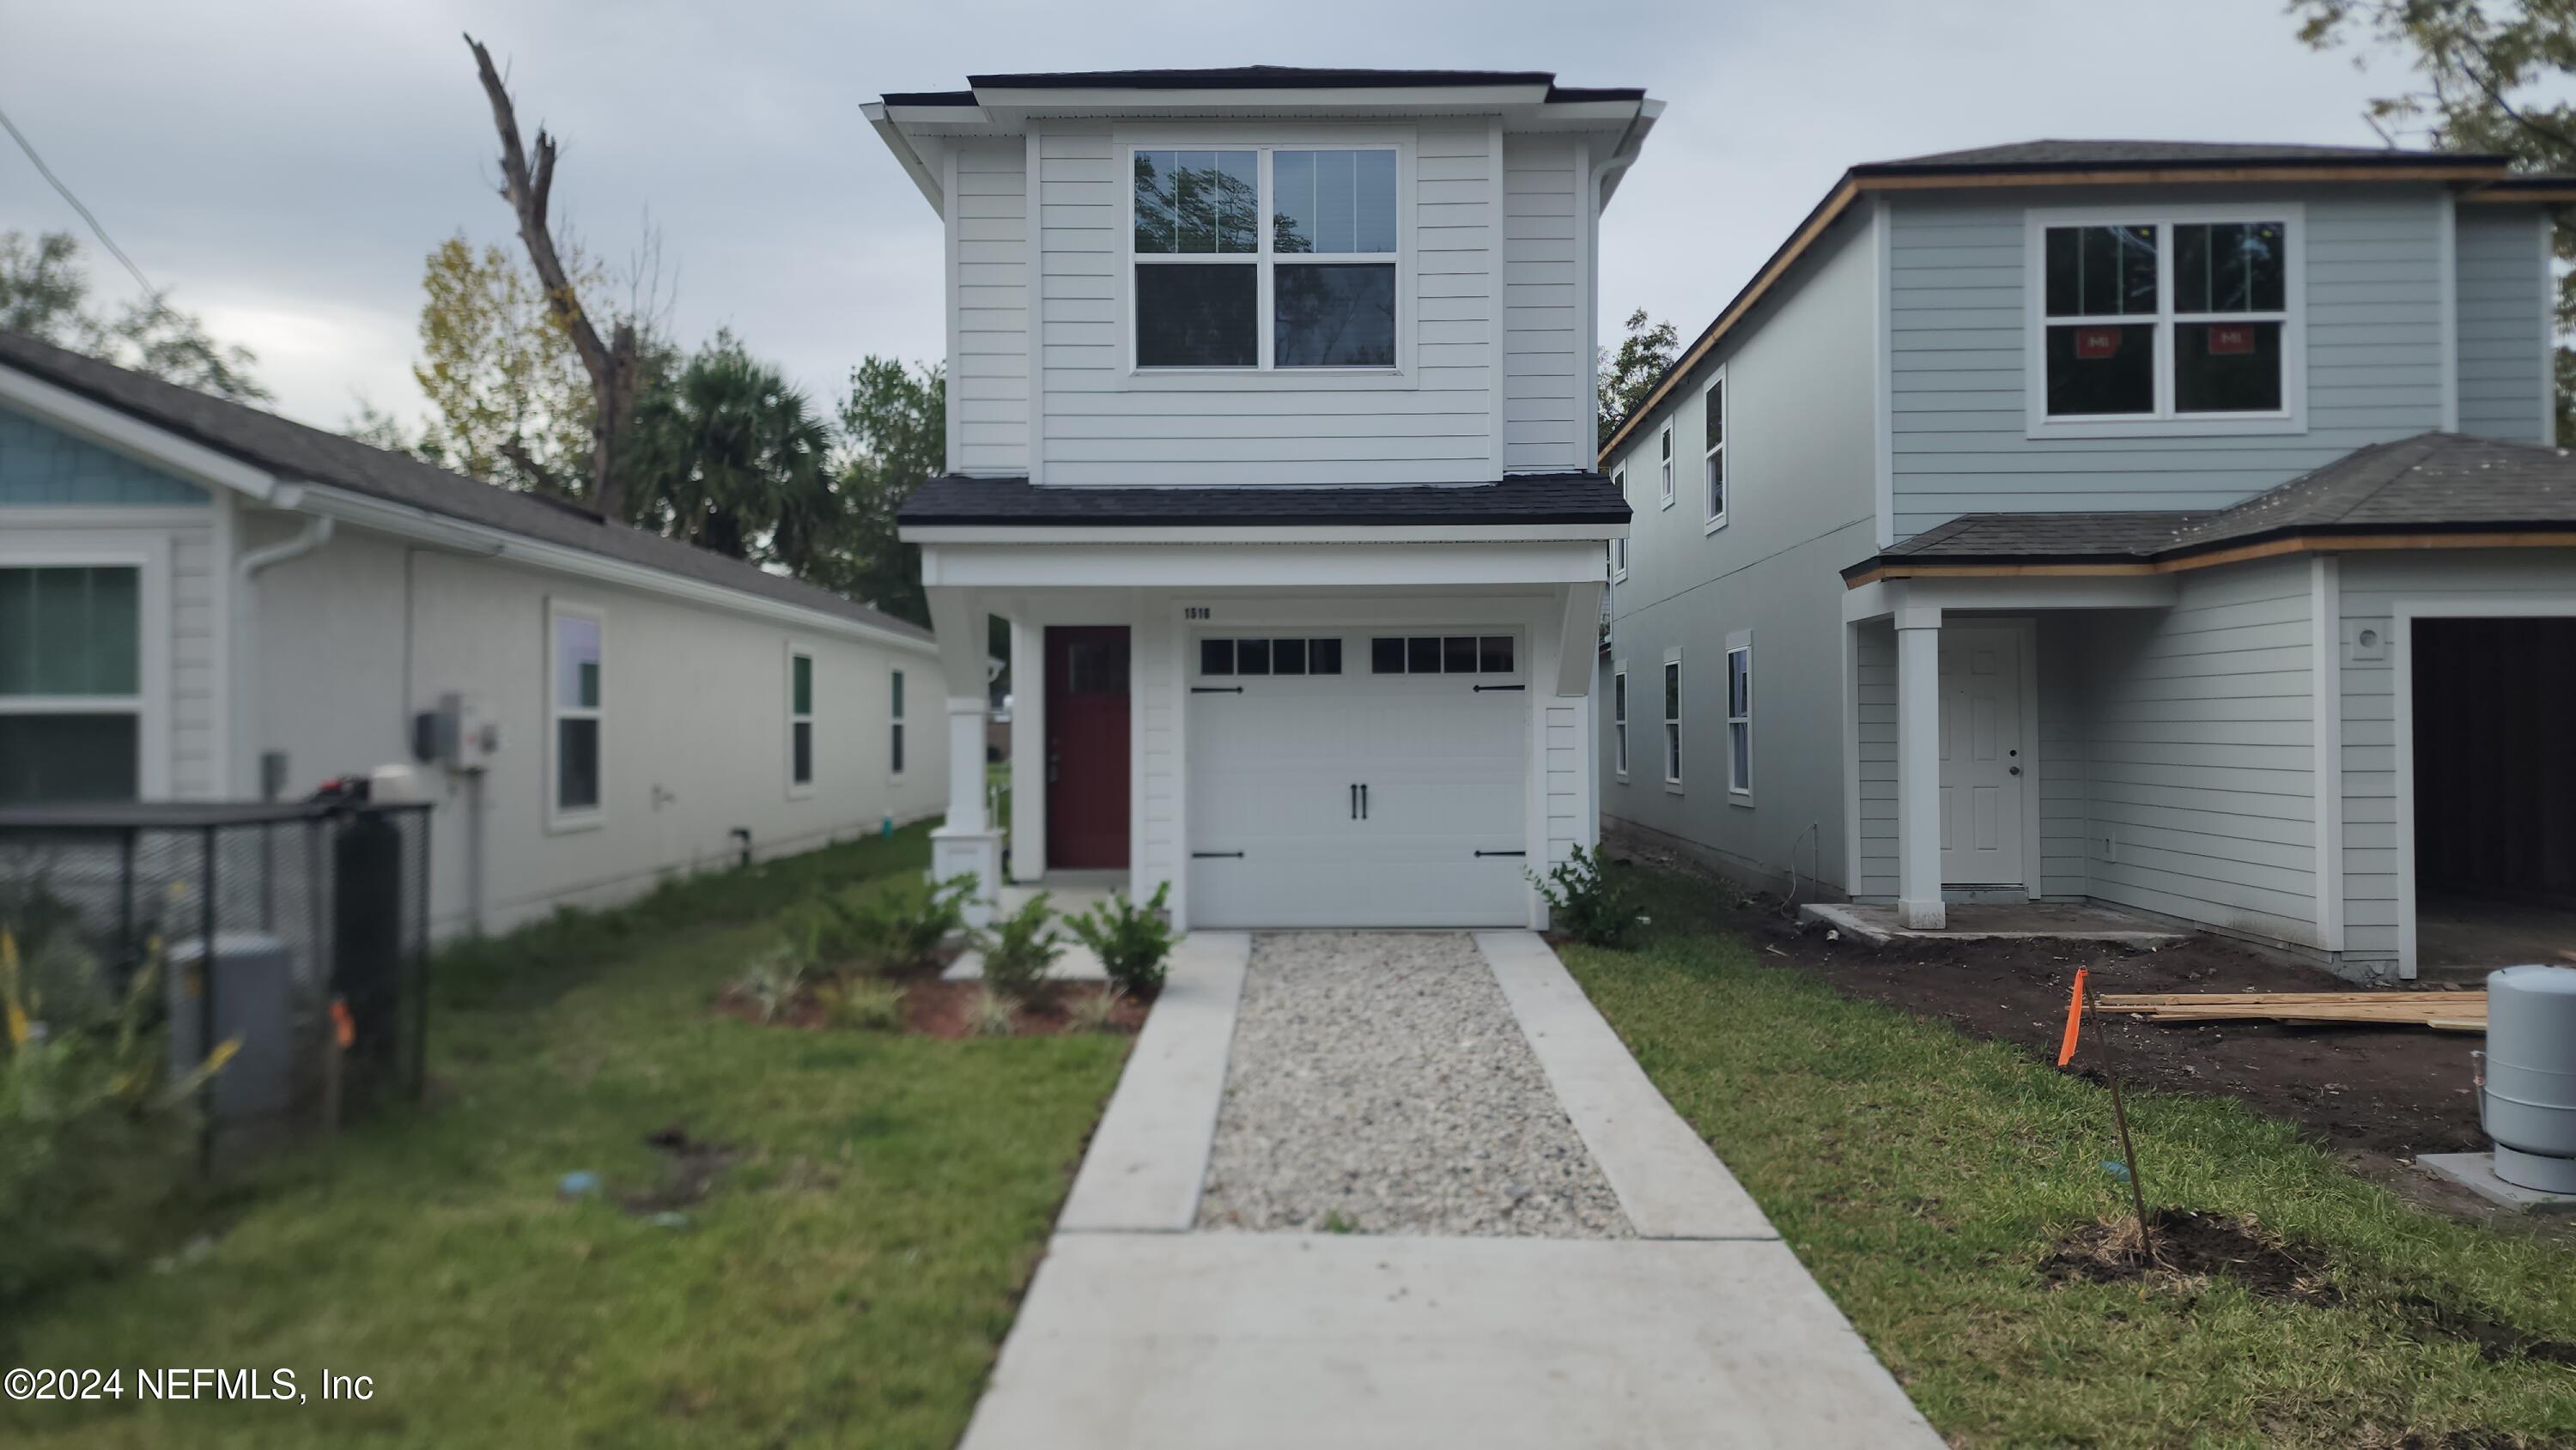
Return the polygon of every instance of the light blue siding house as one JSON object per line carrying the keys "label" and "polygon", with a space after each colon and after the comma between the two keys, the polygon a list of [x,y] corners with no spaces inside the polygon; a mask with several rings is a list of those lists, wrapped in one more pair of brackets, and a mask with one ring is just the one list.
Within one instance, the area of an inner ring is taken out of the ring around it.
{"label": "light blue siding house", "polygon": [[2576,930],[2576,773],[2554,762],[2576,668],[2576,468],[2556,450],[2551,205],[2576,197],[2576,182],[2511,173],[2501,158],[2302,146],[2040,141],[1852,168],[1601,451],[1637,512],[1633,536],[1614,552],[1600,791],[1610,822],[1764,884],[1891,905],[1903,925],[1939,929],[1962,900],[2089,900],[2296,950],[2360,977],[2501,951],[2501,925]]}

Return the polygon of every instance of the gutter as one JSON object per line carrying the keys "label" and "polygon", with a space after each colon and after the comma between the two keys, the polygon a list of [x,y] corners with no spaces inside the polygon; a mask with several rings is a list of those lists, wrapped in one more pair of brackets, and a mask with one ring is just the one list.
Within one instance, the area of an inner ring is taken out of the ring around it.
{"label": "gutter", "polygon": [[[325,546],[336,533],[336,520],[328,516],[308,515],[300,532],[286,540],[238,555],[234,561],[233,586],[229,594],[228,662],[229,682],[225,724],[228,742],[224,752],[229,758],[253,733],[244,728],[248,702],[262,693],[257,689],[261,660],[258,628],[260,616],[256,579],[268,569],[311,554]],[[295,509],[304,501],[301,488],[287,483],[276,488],[268,501],[279,508]],[[221,762],[226,776],[230,777],[236,757]]]}

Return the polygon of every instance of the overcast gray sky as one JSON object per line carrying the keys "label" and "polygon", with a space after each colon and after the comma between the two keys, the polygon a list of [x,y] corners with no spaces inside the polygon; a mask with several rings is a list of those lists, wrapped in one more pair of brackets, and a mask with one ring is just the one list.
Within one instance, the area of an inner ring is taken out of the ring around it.
{"label": "overcast gray sky", "polygon": [[[410,377],[424,252],[451,232],[513,244],[507,208],[492,192],[494,134],[460,31],[483,38],[508,67],[525,125],[541,120],[565,140],[555,206],[601,255],[623,257],[649,207],[678,278],[674,330],[688,344],[728,324],[828,407],[865,353],[935,358],[943,347],[937,222],[857,110],[882,90],[958,88],[969,71],[1276,64],[1552,69],[1568,84],[1646,86],[1669,110],[1603,222],[1603,336],[1635,305],[1695,333],[1849,163],[2039,136],[2374,143],[2363,103],[2404,85],[2402,67],[2307,51],[2274,0],[1991,0],[1817,0],[1756,4],[1685,0],[1598,7],[1524,0],[1304,0],[1287,10],[1172,3],[587,3],[545,0],[353,5],[344,0],[145,0],[89,5],[0,0],[0,103],[148,274],[226,339],[250,345],[287,415],[336,428],[364,398],[409,417],[425,406]],[[0,229],[82,229],[71,211],[13,149],[0,150]],[[114,297],[132,288],[110,259],[93,254],[93,285]]]}

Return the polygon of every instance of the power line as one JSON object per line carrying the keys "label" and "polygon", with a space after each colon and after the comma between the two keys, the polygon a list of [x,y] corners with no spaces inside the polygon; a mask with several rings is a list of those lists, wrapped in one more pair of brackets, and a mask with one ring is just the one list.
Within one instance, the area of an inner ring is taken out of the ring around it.
{"label": "power line", "polygon": [[0,128],[5,128],[45,180],[65,199],[87,224],[102,245],[134,278],[148,298],[160,295],[139,268],[109,236],[100,222],[69,188],[51,170],[29,141],[4,111],[0,109]]}

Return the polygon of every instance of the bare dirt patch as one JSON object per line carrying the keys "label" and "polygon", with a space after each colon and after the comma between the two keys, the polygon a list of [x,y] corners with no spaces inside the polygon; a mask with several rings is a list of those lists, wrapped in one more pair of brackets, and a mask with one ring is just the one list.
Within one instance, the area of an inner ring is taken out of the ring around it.
{"label": "bare dirt patch", "polygon": [[660,1154],[661,1171],[659,1180],[649,1188],[621,1195],[620,1203],[629,1213],[642,1216],[666,1213],[692,1206],[705,1198],[716,1178],[741,1156],[737,1148],[692,1138],[681,1125],[674,1123],[645,1136],[644,1142]]}
{"label": "bare dirt patch", "polygon": [[2126,1216],[2084,1225],[2060,1241],[2040,1266],[2041,1277],[2053,1285],[2071,1282],[2119,1283],[2143,1280],[2188,1288],[2222,1276],[2265,1298],[2326,1308],[2341,1303],[2343,1296],[2326,1273],[2318,1256],[2302,1253],[2253,1222],[2185,1211],[2153,1210],[2154,1254],[2148,1254],[2134,1218]]}

